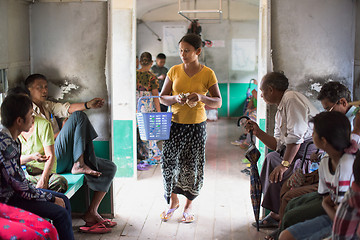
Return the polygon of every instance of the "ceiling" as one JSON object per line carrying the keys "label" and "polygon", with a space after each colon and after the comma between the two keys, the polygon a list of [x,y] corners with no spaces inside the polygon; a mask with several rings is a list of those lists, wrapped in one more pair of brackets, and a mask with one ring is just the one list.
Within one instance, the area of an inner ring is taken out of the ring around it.
{"label": "ceiling", "polygon": [[[178,14],[179,10],[179,0],[136,0],[136,12],[137,18],[147,22],[152,21],[179,21],[186,20],[185,18]],[[221,3],[222,13],[222,19],[225,19],[235,21],[258,20],[259,12],[259,0],[222,0]],[[219,9],[219,0],[180,0],[181,10],[215,10]],[[199,14],[196,18],[218,18],[220,14],[207,14],[199,17]],[[195,16],[187,15],[191,18],[195,18]]]}

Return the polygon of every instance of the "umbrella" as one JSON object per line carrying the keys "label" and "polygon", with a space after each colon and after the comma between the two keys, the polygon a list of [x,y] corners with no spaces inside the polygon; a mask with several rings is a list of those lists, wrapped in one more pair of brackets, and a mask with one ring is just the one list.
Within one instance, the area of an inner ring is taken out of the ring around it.
{"label": "umbrella", "polygon": [[[257,149],[253,140],[253,134],[251,130],[250,132],[250,144],[245,156],[250,162],[250,192],[253,209],[254,214],[256,222],[257,230],[258,232],[259,230],[259,220],[260,208],[262,191],[262,187],[258,170],[257,163],[260,156],[261,155],[259,150]],[[250,118],[246,116],[244,116],[239,119],[239,122],[243,119],[249,120]]]}

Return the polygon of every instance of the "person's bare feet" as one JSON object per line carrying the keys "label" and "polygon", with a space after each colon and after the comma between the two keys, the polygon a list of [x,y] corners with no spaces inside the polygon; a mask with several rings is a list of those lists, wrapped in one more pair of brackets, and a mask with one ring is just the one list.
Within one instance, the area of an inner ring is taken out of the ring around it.
{"label": "person's bare feet", "polygon": [[87,225],[91,225],[95,224],[99,222],[103,222],[104,220],[101,216],[100,214],[96,213],[86,212],[84,216],[83,215],[83,220],[85,221]]}
{"label": "person's bare feet", "polygon": [[85,164],[81,165],[79,162],[75,162],[72,168],[71,173],[74,174],[87,174],[92,176],[99,177],[102,173],[91,169],[90,167]]}

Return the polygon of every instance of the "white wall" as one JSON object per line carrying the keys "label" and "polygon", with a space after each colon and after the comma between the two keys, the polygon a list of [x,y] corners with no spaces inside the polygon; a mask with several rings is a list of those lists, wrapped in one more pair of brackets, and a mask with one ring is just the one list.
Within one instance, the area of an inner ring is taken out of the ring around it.
{"label": "white wall", "polygon": [[[319,91],[324,83],[330,80],[339,81],[347,86],[352,92],[353,86],[354,34],[355,1],[349,0],[319,0],[315,1],[309,0],[271,0],[271,41],[273,66],[275,71],[283,71],[289,79],[290,84],[289,88],[296,90],[306,95],[320,111],[323,110],[320,102],[316,99]],[[267,125],[267,130],[271,133],[274,127],[274,115],[277,108],[271,107],[268,112]]]}
{"label": "white wall", "polygon": [[[257,67],[254,71],[248,72],[231,70],[232,39],[255,39],[258,43],[259,30],[258,25],[258,21],[253,20],[247,21],[232,21],[224,20],[220,23],[208,24],[202,24],[202,38],[214,41],[225,41],[225,47],[221,47],[203,48],[203,56],[201,59],[206,65],[214,70],[218,78],[219,82],[243,82],[248,83],[251,78],[257,78]],[[158,41],[156,36],[142,23],[138,24],[137,33],[137,55],[140,56],[142,52],[147,51],[153,55],[153,60],[155,60],[157,54],[163,51],[163,41]],[[181,21],[177,22],[147,22],[146,24],[157,34],[163,39],[163,27],[166,26],[179,25],[188,27],[189,23],[188,21]],[[181,60],[179,56],[173,57],[167,57],[166,65],[168,68],[176,64],[180,64]]]}
{"label": "white wall", "polygon": [[[71,2],[67,3],[61,2],[59,3],[36,3],[31,6],[31,53],[32,73],[41,73],[48,77],[49,82],[53,83],[52,87],[49,91],[49,95],[56,96],[63,92],[64,94],[59,101],[81,102],[90,100],[95,97],[101,97],[108,100],[105,72],[106,46],[107,40],[107,2]],[[91,110],[87,112],[90,119],[99,136],[99,140],[109,140],[110,132],[110,121],[108,104],[100,110]],[[70,90],[67,94],[65,90],[60,90],[59,87],[66,86],[66,82],[78,88]]]}
{"label": "white wall", "polygon": [[8,74],[9,86],[11,87],[24,80],[30,71],[29,39],[30,38],[29,31],[29,21],[28,23],[29,15],[28,6],[29,4],[24,1],[0,0],[0,69],[8,69]]}
{"label": "white wall", "polygon": [[352,92],[353,74],[354,46],[354,18],[356,9],[354,0],[319,0],[315,1],[311,0],[273,0],[272,3],[272,52],[274,67],[274,71],[282,70],[286,74],[290,81],[290,87],[304,93],[315,102],[320,109],[320,104],[316,99],[319,88],[313,88],[322,85],[325,81],[334,80],[343,82]]}

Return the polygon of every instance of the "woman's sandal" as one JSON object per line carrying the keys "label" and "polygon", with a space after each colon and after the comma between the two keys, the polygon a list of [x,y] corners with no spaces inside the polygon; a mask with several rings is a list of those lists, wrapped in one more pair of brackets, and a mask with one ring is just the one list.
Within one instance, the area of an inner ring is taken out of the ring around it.
{"label": "woman's sandal", "polygon": [[193,223],[191,222],[195,221],[195,217],[194,214],[185,212],[183,212],[183,217],[181,221],[184,223]]}
{"label": "woman's sandal", "polygon": [[179,203],[176,203],[178,204],[174,207],[176,208],[172,208],[170,209],[166,212],[167,211],[162,212],[160,216],[162,220],[163,221],[165,222],[171,219],[172,216],[176,209],[177,210],[179,207]]}
{"label": "woman's sandal", "polygon": [[137,170],[141,171],[145,171],[149,169],[150,167],[148,164],[142,161],[141,162],[137,164]]}

